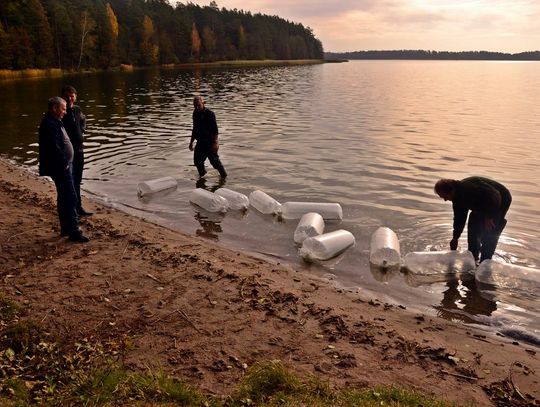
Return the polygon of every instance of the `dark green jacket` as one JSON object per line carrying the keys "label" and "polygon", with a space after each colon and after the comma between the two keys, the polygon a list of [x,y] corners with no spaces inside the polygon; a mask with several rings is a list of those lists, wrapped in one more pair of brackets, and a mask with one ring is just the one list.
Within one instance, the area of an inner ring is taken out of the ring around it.
{"label": "dark green jacket", "polygon": [[499,183],[488,178],[473,176],[457,182],[455,194],[453,201],[454,220],[453,225],[453,237],[458,239],[464,228],[469,210],[483,215],[488,218],[492,218],[497,222],[504,219],[512,200],[511,194],[506,187]]}

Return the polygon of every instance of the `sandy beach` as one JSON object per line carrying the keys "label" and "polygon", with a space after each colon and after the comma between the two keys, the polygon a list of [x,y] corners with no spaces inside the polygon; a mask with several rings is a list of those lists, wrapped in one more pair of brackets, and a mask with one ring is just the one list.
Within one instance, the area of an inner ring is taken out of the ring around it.
{"label": "sandy beach", "polygon": [[[227,395],[249,367],[258,361],[279,359],[300,375],[315,374],[338,388],[395,384],[458,403],[479,406],[512,405],[538,405],[540,396],[540,362],[537,348],[442,319],[410,312],[405,307],[364,300],[355,293],[342,290],[328,281],[219,246],[214,242],[168,230],[89,200],[83,205],[95,215],[83,220],[81,226],[92,241],[86,244],[72,243],[60,236],[53,183],[0,159],[0,292],[24,308],[26,317],[40,322],[49,331],[59,333],[67,342],[86,339],[107,340],[129,337],[134,346],[126,353],[125,363],[132,370],[144,370],[147,366],[158,367],[212,394]],[[513,400],[497,399],[498,389],[513,389]]]}

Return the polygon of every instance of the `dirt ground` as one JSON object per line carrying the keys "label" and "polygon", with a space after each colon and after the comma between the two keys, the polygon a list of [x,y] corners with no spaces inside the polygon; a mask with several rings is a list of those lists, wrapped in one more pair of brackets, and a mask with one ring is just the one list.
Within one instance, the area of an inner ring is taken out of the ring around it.
{"label": "dirt ground", "polygon": [[[23,306],[27,315],[68,340],[130,338],[135,346],[127,353],[126,362],[132,370],[159,367],[213,394],[229,394],[249,366],[260,360],[278,359],[300,374],[316,374],[336,387],[367,386],[397,384],[451,401],[481,406],[504,405],[540,405],[539,349],[434,317],[411,313],[405,309],[376,301],[364,301],[357,294],[343,291],[329,282],[219,246],[213,242],[171,231],[89,201],[84,206],[96,214],[82,223],[82,229],[93,240],[86,244],[77,244],[60,237],[53,184],[0,159],[0,292]],[[514,401],[496,401],[495,394],[504,388],[513,390]]]}

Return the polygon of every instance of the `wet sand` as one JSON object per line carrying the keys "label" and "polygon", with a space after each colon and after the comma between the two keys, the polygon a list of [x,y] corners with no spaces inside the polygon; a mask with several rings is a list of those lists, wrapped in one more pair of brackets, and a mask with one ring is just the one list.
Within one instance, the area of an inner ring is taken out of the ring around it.
{"label": "wet sand", "polygon": [[67,341],[90,340],[111,340],[129,337],[135,346],[127,352],[126,363],[133,370],[159,367],[209,392],[222,395],[230,393],[249,366],[260,360],[279,359],[299,374],[316,374],[336,387],[398,385],[456,402],[487,406],[497,405],[493,395],[505,386],[516,389],[513,405],[536,405],[533,399],[525,400],[519,396],[540,398],[538,348],[516,342],[439,318],[410,312],[404,307],[364,300],[357,294],[340,289],[330,282],[220,246],[214,242],[172,231],[88,200],[84,206],[96,214],[82,222],[81,227],[92,240],[86,244],[75,244],[59,236],[54,186],[45,179],[0,160],[0,291],[23,307],[28,317],[40,322],[46,329],[61,334]]}

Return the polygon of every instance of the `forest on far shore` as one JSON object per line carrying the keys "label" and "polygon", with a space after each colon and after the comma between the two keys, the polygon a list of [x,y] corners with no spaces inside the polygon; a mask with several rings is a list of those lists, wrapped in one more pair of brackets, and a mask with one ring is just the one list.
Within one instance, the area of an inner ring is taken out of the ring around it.
{"label": "forest on far shore", "polygon": [[165,0],[0,0],[0,69],[57,68],[70,70],[89,69],[105,69],[119,66],[123,64],[141,66],[194,62],[205,62],[235,60],[270,60],[323,59],[323,47],[310,28],[278,17],[252,13],[243,10],[219,8],[215,1],[203,7],[189,3],[172,5]]}
{"label": "forest on far shore", "polygon": [[525,61],[530,60],[540,60],[540,51],[535,51],[516,53],[512,54],[508,53],[484,51],[463,51],[459,52],[441,51],[419,50],[371,50],[369,51],[339,52],[327,52],[323,55],[328,59],[406,59],[429,60],[518,60]]}

